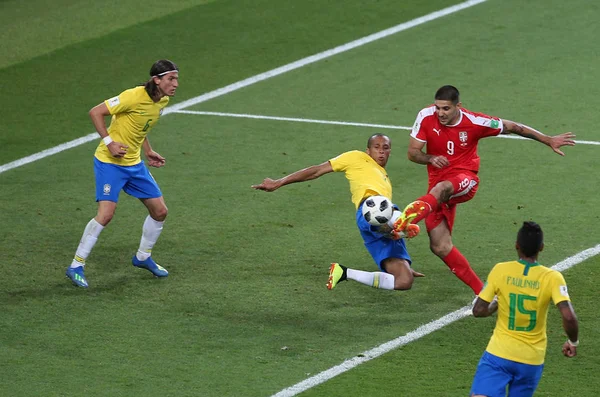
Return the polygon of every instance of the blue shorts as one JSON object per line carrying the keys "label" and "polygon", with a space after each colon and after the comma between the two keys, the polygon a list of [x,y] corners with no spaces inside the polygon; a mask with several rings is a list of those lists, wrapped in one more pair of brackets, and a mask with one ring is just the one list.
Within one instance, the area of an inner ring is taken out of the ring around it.
{"label": "blue shorts", "polygon": [[378,267],[383,271],[386,271],[382,267],[382,262],[388,258],[397,258],[407,260],[410,265],[411,261],[410,256],[407,251],[404,239],[393,240],[384,236],[376,231],[376,227],[369,224],[364,218],[362,214],[362,203],[356,213],[356,222],[359,230],[364,242],[365,246],[371,255]]}
{"label": "blue shorts", "polygon": [[94,156],[94,169],[96,185],[96,201],[107,201],[118,202],[118,198],[121,190],[134,197],[141,199],[162,197],[162,193],[159,188],[156,182],[145,165],[143,161],[138,164],[131,166],[122,166],[114,164],[101,162]]}
{"label": "blue shorts", "polygon": [[[475,374],[471,390],[471,395],[483,395],[491,397],[532,397],[541,378],[544,365],[533,365],[521,363],[501,358],[486,351],[480,360]],[[508,385],[508,396],[506,389]]]}

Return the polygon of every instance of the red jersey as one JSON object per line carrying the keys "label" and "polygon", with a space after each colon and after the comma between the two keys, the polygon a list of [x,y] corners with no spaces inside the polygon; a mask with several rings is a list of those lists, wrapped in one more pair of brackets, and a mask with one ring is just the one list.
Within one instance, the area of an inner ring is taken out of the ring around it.
{"label": "red jersey", "polygon": [[477,173],[479,169],[480,159],[477,153],[477,142],[482,138],[499,135],[503,129],[503,124],[501,119],[480,113],[473,112],[460,107],[460,115],[457,123],[451,126],[440,124],[435,109],[435,105],[420,110],[410,136],[426,144],[426,153],[435,156],[445,156],[450,162],[449,166],[439,169],[428,163],[427,168],[430,181],[437,180],[444,176],[449,176],[465,170]]}

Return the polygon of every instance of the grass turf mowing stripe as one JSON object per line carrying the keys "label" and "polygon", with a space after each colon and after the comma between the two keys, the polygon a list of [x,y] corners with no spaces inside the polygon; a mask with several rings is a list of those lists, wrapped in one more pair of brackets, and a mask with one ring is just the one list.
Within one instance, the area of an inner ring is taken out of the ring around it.
{"label": "grass turf mowing stripe", "polygon": [[[333,367],[296,384],[273,395],[272,397],[290,397],[294,396],[329,380],[338,375],[350,370],[359,365],[376,358],[397,348],[419,339],[456,321],[471,315],[471,305],[467,305],[438,319],[423,325],[411,332],[364,352]],[[600,244],[592,247],[567,258],[551,267],[553,269],[562,272],[600,253]]]}
{"label": "grass turf mowing stripe", "polygon": [[[443,17],[484,2],[488,0],[468,0],[468,1],[448,7],[403,23],[334,48],[299,60],[275,69],[257,75],[179,103],[165,109],[163,116],[232,92],[248,86],[305,66],[330,57],[392,35]],[[12,169],[19,167],[91,141],[98,138],[97,134],[90,134],[85,136],[57,146],[0,166],[0,174]]]}

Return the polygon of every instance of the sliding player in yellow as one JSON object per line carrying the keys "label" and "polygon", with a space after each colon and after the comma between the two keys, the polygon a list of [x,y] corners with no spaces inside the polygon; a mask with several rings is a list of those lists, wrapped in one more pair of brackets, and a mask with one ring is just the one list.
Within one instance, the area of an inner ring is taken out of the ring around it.
{"label": "sliding player in yellow", "polygon": [[284,185],[316,179],[325,174],[333,172],[344,172],[349,182],[353,202],[356,208],[356,222],[365,245],[381,272],[369,272],[348,268],[337,263],[331,265],[327,285],[327,289],[333,289],[339,282],[350,279],[375,288],[391,290],[406,290],[411,288],[414,278],[423,275],[411,269],[411,260],[402,237],[412,238],[419,233],[419,225],[411,225],[401,234],[394,231],[392,226],[400,214],[383,227],[372,226],[365,220],[361,210],[364,201],[371,196],[382,195],[391,200],[392,188],[385,166],[391,153],[391,140],[387,135],[375,134],[368,139],[366,152],[354,150],[343,153],[338,156],[323,163],[302,169],[277,180],[267,178],[260,184],[251,186],[252,188],[269,192],[275,191]]}
{"label": "sliding player in yellow", "polygon": [[517,234],[516,249],[519,257],[517,261],[504,262],[496,264],[489,274],[486,284],[476,300],[473,309],[474,317],[486,317],[498,311],[496,326],[488,345],[477,367],[471,390],[471,397],[532,397],[542,375],[547,345],[547,337],[546,332],[548,308],[551,300],[558,307],[563,321],[563,327],[568,337],[562,348],[563,354],[567,357],[573,357],[577,354],[578,338],[578,322],[569,297],[565,281],[561,273],[541,265],[537,261],[539,252],[543,249],[543,233],[539,225],[533,222],[525,222]]}
{"label": "sliding player in yellow", "polygon": [[[138,199],[147,207],[149,213],[143,224],[141,241],[137,252],[132,259],[132,263],[135,267],[147,269],[157,277],[167,277],[168,271],[154,262],[151,256],[152,249],[161,233],[168,212],[161,190],[141,158],[142,148],[148,161],[148,165],[154,167],[163,167],[166,159],[153,150],[146,135],[158,121],[170,97],[174,95],[178,86],[179,68],[170,60],[159,60],[153,64],[150,70],[150,79],[143,85],[126,90],[117,96],[106,100],[91,109],[89,113],[96,130],[102,139],[96,150],[94,158],[94,168],[96,187],[97,214],[86,226],[71,265],[66,272],[66,276],[77,286],[87,288],[88,283],[84,275],[85,262],[96,242],[101,232],[113,218],[121,190]],[[110,126],[106,128],[105,117],[112,116]]]}

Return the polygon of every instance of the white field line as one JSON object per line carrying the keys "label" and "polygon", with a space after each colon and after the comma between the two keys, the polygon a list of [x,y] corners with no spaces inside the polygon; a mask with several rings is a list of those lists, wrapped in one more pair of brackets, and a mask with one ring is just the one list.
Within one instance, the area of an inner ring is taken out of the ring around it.
{"label": "white field line", "polygon": [[[246,79],[204,94],[179,103],[165,109],[163,116],[168,114],[212,99],[282,74],[364,45],[389,36],[465,9],[484,2],[488,0],[469,0],[462,3],[436,11],[426,15],[345,44],[299,60],[283,66]],[[74,140],[0,166],[0,174],[14,168],[22,166],[98,138],[97,134],[91,134]]]}
{"label": "white field line", "polygon": [[99,136],[96,132],[76,139],[39,152],[0,166],[0,174],[9,170],[31,163],[49,156],[53,155],[71,148],[76,147],[94,140],[99,140]]}
{"label": "white field line", "polygon": [[437,19],[487,1],[488,0],[469,0],[462,3],[442,9],[370,35],[311,56],[299,60],[283,66],[238,82],[205,94],[177,104],[165,110],[165,113],[180,110],[231,92],[256,83],[288,72],[344,52],[409,29]]}
{"label": "white field line", "polygon": [[[463,307],[436,320],[423,325],[412,331],[404,335],[364,352],[333,367],[285,389],[273,395],[272,397],[290,397],[294,396],[329,380],[338,375],[350,370],[359,365],[376,358],[397,348],[417,340],[458,320],[471,315],[471,305]],[[552,266],[552,269],[562,272],[600,253],[600,243],[598,245],[580,252]]]}
{"label": "white field line", "polygon": [[218,112],[200,111],[179,110],[175,113],[201,115],[224,117],[226,117],[256,119],[281,121],[298,122],[321,124],[367,127],[371,128],[394,129],[411,130],[411,127],[390,125],[375,124],[355,122],[334,121],[328,120],[297,118],[272,116],[247,114],[229,113]]}
{"label": "white field line", "polygon": [[[412,127],[404,126],[352,122],[325,120],[285,117],[261,115],[245,114],[203,111],[177,110],[172,112],[183,114],[202,115],[222,117],[257,119],[281,121],[298,122],[335,125],[352,126],[387,129],[412,130]],[[530,140],[530,139],[515,135],[498,135],[499,138]],[[574,140],[578,144],[600,145],[600,142],[596,141],[590,141]]]}

